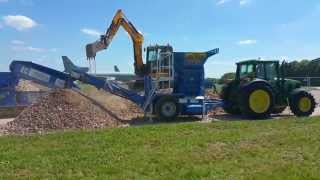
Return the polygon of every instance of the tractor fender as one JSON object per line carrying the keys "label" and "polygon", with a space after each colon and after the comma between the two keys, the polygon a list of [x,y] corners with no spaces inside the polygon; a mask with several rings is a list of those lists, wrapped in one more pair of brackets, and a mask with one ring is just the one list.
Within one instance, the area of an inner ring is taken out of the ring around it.
{"label": "tractor fender", "polygon": [[289,97],[293,96],[297,94],[302,91],[306,91],[306,90],[302,88],[298,88],[296,89],[295,89],[290,92],[290,96]]}
{"label": "tractor fender", "polygon": [[261,84],[269,87],[269,89],[270,87],[273,92],[274,90],[270,84],[265,80],[261,79],[255,79],[255,80],[248,82],[244,84],[242,84],[240,89],[243,90],[244,90],[248,87],[254,85],[256,85]]}
{"label": "tractor fender", "polygon": [[299,88],[295,89],[290,92],[288,97],[289,101],[293,99],[292,98],[299,94],[301,92],[308,92],[304,89],[302,88]]}

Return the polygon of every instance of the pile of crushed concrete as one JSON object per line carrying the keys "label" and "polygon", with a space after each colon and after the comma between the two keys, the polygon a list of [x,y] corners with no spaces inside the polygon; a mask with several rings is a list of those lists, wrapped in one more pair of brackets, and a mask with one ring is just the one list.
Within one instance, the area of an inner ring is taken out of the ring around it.
{"label": "pile of crushed concrete", "polygon": [[[126,102],[127,100],[123,99],[111,100],[117,96],[110,95],[104,95],[111,99],[103,105],[91,98],[81,93],[70,90],[57,90],[59,91],[54,91],[41,98],[31,106],[24,109],[22,113],[17,116],[12,122],[7,123],[7,125],[2,128],[5,134],[18,134],[41,133],[45,133],[58,130],[77,129],[91,129],[123,126],[126,122],[127,119],[133,118],[134,113],[130,112],[134,109],[138,109],[138,107],[131,107],[133,103]],[[100,100],[108,100],[104,97],[100,96]],[[126,107],[118,107],[124,104],[126,104]]]}
{"label": "pile of crushed concrete", "polygon": [[44,91],[49,91],[50,89],[46,87],[41,85],[28,80],[24,80],[20,79],[16,87],[15,88],[16,91],[24,91],[26,92],[31,91],[35,92]]}

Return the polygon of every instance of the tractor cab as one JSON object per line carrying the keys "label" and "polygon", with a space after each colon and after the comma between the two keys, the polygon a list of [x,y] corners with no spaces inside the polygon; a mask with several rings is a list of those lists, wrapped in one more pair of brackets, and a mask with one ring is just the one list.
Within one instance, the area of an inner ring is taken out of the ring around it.
{"label": "tractor cab", "polygon": [[[292,90],[297,89],[301,87],[301,82],[295,80],[289,79],[285,79],[284,70],[285,72],[285,62],[283,62],[281,66],[278,61],[272,61],[250,60],[246,60],[248,61],[244,61],[237,63],[236,81],[237,81],[243,84],[249,83],[252,81],[262,80],[268,82],[271,86],[272,88],[277,90],[277,95],[281,96],[279,97],[284,97],[292,91]],[[286,102],[286,99],[280,98],[277,99],[281,99]]]}
{"label": "tractor cab", "polygon": [[237,67],[236,80],[246,80],[260,79],[268,81],[273,81],[278,80],[281,78],[280,73],[279,62],[277,61],[267,61],[251,60],[247,60],[249,61],[244,61],[237,63]]}

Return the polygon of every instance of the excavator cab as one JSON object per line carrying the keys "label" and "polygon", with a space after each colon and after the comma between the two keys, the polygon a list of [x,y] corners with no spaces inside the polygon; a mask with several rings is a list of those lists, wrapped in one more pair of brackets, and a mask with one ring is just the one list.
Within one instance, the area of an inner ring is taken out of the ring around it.
{"label": "excavator cab", "polygon": [[146,58],[146,69],[147,73],[151,76],[153,80],[159,82],[157,83],[159,89],[167,89],[172,87],[173,75],[174,68],[173,63],[173,50],[172,46],[168,45],[163,46],[155,45],[156,46],[151,46],[147,47]]}

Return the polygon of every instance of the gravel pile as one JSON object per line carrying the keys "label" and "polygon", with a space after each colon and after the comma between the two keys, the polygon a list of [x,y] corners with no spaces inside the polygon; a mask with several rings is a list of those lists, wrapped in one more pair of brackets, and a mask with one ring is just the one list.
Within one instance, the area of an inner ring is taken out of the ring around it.
{"label": "gravel pile", "polygon": [[120,119],[114,114],[85,96],[71,90],[57,90],[38,100],[35,104],[27,108],[13,121],[8,123],[4,131],[9,134],[43,133],[55,130],[76,129],[90,129],[106,127],[117,127],[122,124]]}
{"label": "gravel pile", "polygon": [[118,116],[117,117],[123,121],[128,121],[130,124],[130,121],[134,120],[139,119],[144,115],[143,111],[137,105],[132,102],[128,100],[101,90],[97,90],[96,88],[91,88],[89,92],[86,92],[86,95],[98,103],[106,109],[107,109]]}
{"label": "gravel pile", "polygon": [[15,86],[16,91],[49,91],[50,89],[46,87],[33,82],[28,80],[19,80],[19,81],[16,87]]}
{"label": "gravel pile", "polygon": [[[218,115],[222,115],[226,114],[222,108],[217,108],[213,110],[209,112],[208,111],[208,116],[211,117],[217,116]],[[211,91],[207,90],[209,91],[206,91],[206,97],[212,99],[220,99],[220,95],[217,93],[215,93],[210,90]]]}

